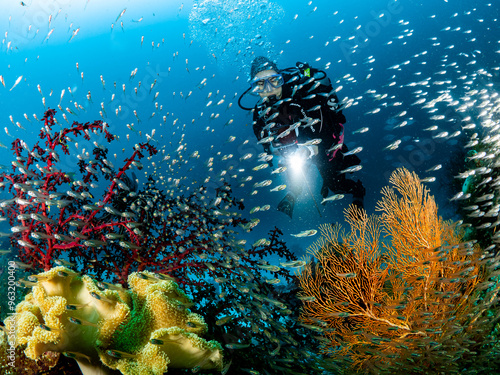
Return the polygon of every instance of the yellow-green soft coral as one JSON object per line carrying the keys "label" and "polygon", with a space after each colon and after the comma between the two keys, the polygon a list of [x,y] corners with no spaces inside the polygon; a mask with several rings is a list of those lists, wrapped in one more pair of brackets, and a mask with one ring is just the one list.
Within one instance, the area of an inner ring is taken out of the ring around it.
{"label": "yellow-green soft coral", "polygon": [[190,312],[188,308],[192,303],[188,296],[172,281],[147,271],[130,275],[128,281],[131,290],[117,288],[101,290],[89,276],[81,276],[64,267],[57,267],[36,276],[38,283],[17,307],[16,315],[6,320],[6,326],[16,324],[16,345],[26,345],[25,354],[34,360],[47,351],[61,352],[76,359],[85,374],[106,372],[106,368],[119,370],[124,374],[163,374],[170,367],[183,368],[222,369],[222,346],[214,340],[208,342],[199,336],[208,330],[202,316]]}

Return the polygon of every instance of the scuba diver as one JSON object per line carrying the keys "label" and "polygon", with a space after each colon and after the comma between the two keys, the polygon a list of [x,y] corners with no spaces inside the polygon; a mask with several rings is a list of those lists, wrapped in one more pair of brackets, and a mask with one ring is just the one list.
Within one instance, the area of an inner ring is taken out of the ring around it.
{"label": "scuba diver", "polygon": [[[316,165],[323,181],[321,192],[324,202],[340,198],[345,194],[353,194],[353,204],[362,208],[365,189],[360,180],[354,181],[345,177],[347,173],[361,169],[360,160],[354,153],[350,153],[344,142],[344,124],[347,120],[342,113],[338,98],[325,72],[311,67],[305,63],[297,62],[296,67],[279,70],[275,63],[262,55],[252,61],[250,76],[251,87],[240,96],[238,103],[242,109],[253,111],[253,130],[258,140],[263,146],[266,153],[282,156],[288,163],[288,168],[291,169],[305,160],[309,160]],[[292,179],[292,185],[288,192],[278,205],[278,209],[292,218],[295,201],[303,186]],[[244,107],[241,103],[242,98],[249,92],[261,96],[254,108]],[[330,189],[335,195],[327,199]],[[274,166],[270,156],[268,164]]]}

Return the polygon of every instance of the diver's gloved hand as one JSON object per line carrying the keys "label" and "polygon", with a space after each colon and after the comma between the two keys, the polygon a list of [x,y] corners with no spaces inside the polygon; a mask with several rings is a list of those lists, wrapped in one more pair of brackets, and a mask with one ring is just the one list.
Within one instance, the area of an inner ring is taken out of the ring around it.
{"label": "diver's gloved hand", "polygon": [[296,151],[296,155],[300,157],[300,158],[304,160],[309,159],[317,155],[318,153],[318,146],[316,145],[312,145],[308,146],[302,146]]}
{"label": "diver's gloved hand", "polygon": [[306,146],[310,149],[311,153],[310,158],[314,157],[314,156],[318,155],[319,151],[319,149],[317,145],[312,145],[310,146]]}
{"label": "diver's gloved hand", "polygon": [[309,117],[307,117],[301,120],[302,124],[301,127],[303,128],[312,127],[317,124],[321,122],[321,121],[322,120]]}

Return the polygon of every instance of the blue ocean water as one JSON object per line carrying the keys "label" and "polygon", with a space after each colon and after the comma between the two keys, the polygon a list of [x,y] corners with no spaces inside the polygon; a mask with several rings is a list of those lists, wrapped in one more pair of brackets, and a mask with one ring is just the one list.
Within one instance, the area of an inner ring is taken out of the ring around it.
{"label": "blue ocean water", "polygon": [[[3,111],[2,125],[7,127],[12,137],[20,137],[31,145],[40,129],[31,114],[42,116],[44,95],[47,107],[56,108],[62,89],[66,90],[60,106],[73,108],[74,101],[83,106],[76,116],[67,114],[68,120],[89,121],[100,118],[101,102],[105,107],[104,119],[120,138],[120,148],[127,149],[126,134],[137,135],[126,128],[127,122],[145,134],[156,128],[158,144],[168,154],[176,150],[182,136],[186,156],[198,150],[201,158],[190,161],[176,172],[184,177],[183,183],[187,185],[195,179],[203,180],[209,174],[201,164],[218,153],[235,155],[226,163],[216,163],[212,172],[213,177],[230,166],[244,169],[254,177],[252,183],[269,178],[269,170],[251,172],[257,161],[240,162],[239,158],[248,152],[256,155],[262,151],[256,143],[251,128],[252,117],[237,107],[238,96],[246,89],[250,62],[257,54],[275,58],[280,68],[294,66],[296,61],[305,61],[326,71],[331,79],[340,87],[339,97],[359,98],[357,105],[347,108],[346,142],[350,147],[363,146],[362,159],[363,168],[354,178],[360,178],[368,189],[364,205],[372,213],[381,188],[394,168],[403,165],[420,172],[440,163],[445,165],[452,151],[452,141],[426,145],[430,135],[420,130],[433,124],[429,115],[419,107],[411,106],[414,87],[408,84],[434,75],[446,63],[460,63],[477,50],[477,64],[465,68],[461,73],[470,74],[480,66],[486,68],[495,66],[498,54],[494,53],[497,22],[492,18],[494,5],[454,2],[416,2],[388,1],[337,3],[326,1],[255,2],[229,1],[169,2],[161,6],[140,2],[114,2],[103,6],[97,2],[33,1],[25,6],[10,4],[2,17],[2,29],[6,33],[2,46],[1,72],[6,84],[1,93]],[[261,237],[277,223],[285,232],[290,244],[304,247],[305,243],[289,236],[305,229],[311,229],[323,222],[342,222],[342,210],[350,203],[350,198],[315,208],[313,198],[319,203],[320,178],[315,168],[306,168],[305,177],[313,193],[312,197],[305,188],[298,200],[293,220],[272,210],[260,215],[262,222],[250,236]],[[260,189],[257,195],[244,198],[247,209],[268,203],[274,208],[283,195]],[[403,110],[408,112],[401,120],[407,119],[412,125],[393,130],[387,123]],[[406,137],[397,151],[383,151],[390,140]],[[388,96],[385,100],[371,100],[369,89]],[[369,126],[370,132],[353,135],[352,130]],[[378,105],[384,109],[375,115],[365,115]],[[25,130],[16,127],[9,119],[9,115],[21,123]],[[449,69],[443,79],[456,79],[456,74]],[[77,159],[73,156],[64,161],[71,168]],[[428,97],[442,88],[430,85]],[[9,150],[2,149],[2,160],[9,160]],[[9,91],[18,76],[23,76],[18,86]],[[139,80],[143,84],[136,96],[133,91]],[[435,187],[448,182],[439,179],[429,187]],[[240,191],[246,196],[250,191],[251,183]],[[5,134],[1,142],[7,145],[12,138]],[[235,142],[223,143],[230,136],[236,136]],[[252,104],[253,97],[245,97],[244,104]],[[446,27],[462,29],[454,32],[443,31]],[[136,67],[138,72],[132,80],[128,78]],[[163,106],[162,110],[155,109],[154,101]],[[120,104],[122,109],[117,117],[114,112]],[[396,64],[401,64],[400,69],[387,69]],[[136,108],[140,121],[131,113]],[[117,149],[118,159],[126,154]],[[164,168],[166,162],[158,162],[158,168]],[[390,104],[398,101],[403,104],[397,107]],[[155,92],[159,92],[157,100],[152,100]],[[32,122],[22,117],[25,112]],[[155,79],[155,88],[148,90]],[[116,21],[123,8],[125,13]],[[206,77],[206,85],[199,84]],[[212,120],[210,114],[219,114]]]}
{"label": "blue ocean water", "polygon": [[[347,97],[353,104],[346,109],[345,140],[350,149],[360,146],[363,169],[350,177],[362,181],[366,188],[365,207],[369,215],[376,212],[376,203],[393,170],[402,165],[422,177],[436,177],[426,185],[436,197],[442,217],[457,219],[450,197],[460,189],[453,178],[463,162],[464,124],[478,122],[479,103],[473,103],[463,112],[451,104],[465,96],[470,87],[479,90],[498,86],[499,46],[498,3],[479,1],[398,1],[390,0],[334,2],[328,0],[258,1],[152,1],[34,0],[24,2],[3,2],[0,23],[3,39],[1,46],[0,71],[6,86],[0,86],[0,143],[0,157],[3,171],[10,170],[13,157],[9,144],[17,137],[31,146],[37,142],[41,124],[33,115],[41,119],[46,108],[56,108],[58,122],[64,126],[74,121],[84,122],[102,119],[109,125],[109,130],[121,138],[111,146],[112,161],[118,164],[131,154],[133,145],[151,135],[161,154],[144,163],[146,173],[135,172],[140,183],[144,183],[148,175],[162,176],[163,187],[175,196],[188,193],[202,184],[208,187],[207,200],[214,199],[213,191],[226,181],[232,184],[235,198],[244,199],[243,216],[261,220],[251,232],[240,231],[248,246],[267,235],[276,226],[284,233],[283,239],[296,255],[304,256],[307,248],[318,236],[298,238],[293,235],[326,223],[344,223],[344,211],[351,202],[351,197],[321,205],[321,179],[315,167],[308,164],[303,171],[303,190],[296,203],[293,220],[275,209],[285,192],[270,192],[271,187],[289,183],[282,175],[271,175],[270,168],[253,171],[262,148],[256,141],[252,128],[252,115],[238,107],[238,98],[248,88],[249,68],[254,57],[264,55],[274,59],[280,68],[294,66],[297,61],[305,61],[327,73],[342,100]],[[68,172],[77,171],[77,154],[92,148],[92,143],[82,141],[71,147],[71,155],[61,155],[60,167]],[[254,189],[253,184],[272,179],[272,186]],[[250,214],[250,209],[270,204],[270,210]],[[243,103],[252,107],[257,99],[245,95]],[[429,108],[423,106],[443,95],[449,95]],[[399,139],[400,145],[392,151],[386,147]],[[354,133],[363,126],[370,128],[366,133]],[[253,179],[241,186],[241,180],[249,176]],[[437,139],[439,132],[448,132],[446,136]],[[106,186],[102,185],[95,191],[103,193]],[[2,225],[1,232],[9,231],[8,225]],[[438,125],[438,131],[423,130]],[[251,159],[242,160],[250,152]]]}

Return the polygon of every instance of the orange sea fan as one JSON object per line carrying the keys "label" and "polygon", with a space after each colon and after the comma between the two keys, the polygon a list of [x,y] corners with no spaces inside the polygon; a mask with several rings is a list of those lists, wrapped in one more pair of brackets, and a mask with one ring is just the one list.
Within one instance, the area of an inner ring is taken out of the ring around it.
{"label": "orange sea fan", "polygon": [[393,186],[384,188],[377,209],[381,214],[368,217],[365,212],[352,205],[344,212],[351,231],[347,232],[338,226],[323,225],[320,229],[322,237],[308,249],[316,260],[304,268],[299,277],[301,296],[304,301],[301,317],[304,324],[324,327],[321,352],[337,364],[342,363],[346,371],[360,371],[364,373],[411,373],[452,373],[471,366],[471,352],[479,352],[481,347],[489,344],[484,337],[494,329],[498,316],[487,318],[485,312],[490,311],[498,295],[498,283],[493,287],[486,281],[489,270],[496,266],[493,257],[485,258],[474,242],[463,242],[461,233],[455,225],[438,217],[434,199],[421,183],[417,175],[404,169],[399,169],[392,174],[390,181]]}

